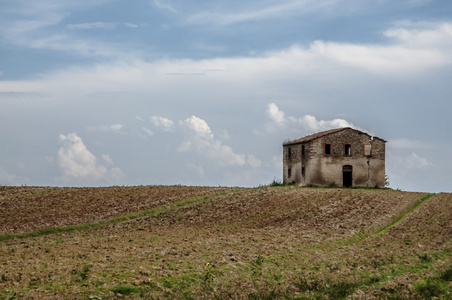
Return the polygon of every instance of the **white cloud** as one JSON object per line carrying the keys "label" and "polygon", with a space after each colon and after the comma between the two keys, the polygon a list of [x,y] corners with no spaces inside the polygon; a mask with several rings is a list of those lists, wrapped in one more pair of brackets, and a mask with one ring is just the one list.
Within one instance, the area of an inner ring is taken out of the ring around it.
{"label": "white cloud", "polygon": [[284,125],[286,122],[285,116],[284,112],[280,111],[278,107],[273,103],[271,103],[268,105],[267,114],[271,120],[275,123],[279,125]]}
{"label": "white cloud", "polygon": [[95,22],[91,23],[70,24],[66,26],[68,29],[75,30],[81,30],[100,29],[112,30],[114,29],[120,24],[118,23],[104,22]]}
{"label": "white cloud", "polygon": [[316,117],[310,115],[306,115],[300,118],[289,117],[289,121],[295,126],[307,131],[321,131],[336,128],[350,127],[354,128],[359,129],[358,127],[347,121],[343,119],[338,118],[331,120],[317,120]]}
{"label": "white cloud", "polygon": [[144,133],[148,136],[153,136],[154,134],[152,130],[145,127],[143,127],[141,128]]}
{"label": "white cloud", "polygon": [[10,26],[8,29],[4,28],[0,29],[3,34],[7,39],[7,41],[19,41],[21,37],[25,37],[28,33],[32,32],[36,32],[36,31],[59,23],[65,17],[60,14],[48,14],[46,18],[42,18],[38,17],[35,19],[18,20],[9,24]]}
{"label": "white cloud", "polygon": [[261,2],[255,2],[259,4],[246,10],[239,6],[240,10],[231,12],[218,10],[214,11],[204,11],[196,13],[188,18],[188,23],[205,23],[219,25],[231,25],[239,23],[276,18],[286,18],[290,15],[294,14],[301,15],[315,11],[320,11],[335,5],[338,1],[334,0],[326,1],[297,0],[271,2],[275,4],[265,6],[265,3]]}
{"label": "white cloud", "polygon": [[[413,72],[421,72],[431,68],[444,66],[452,63],[452,23],[430,23],[427,28],[425,24],[409,25],[403,23],[394,28],[389,29],[383,32],[384,37],[392,39],[393,43],[385,45],[338,43],[318,40],[311,43],[308,52],[314,55],[315,59],[352,68],[358,68],[369,72],[394,76],[405,75],[409,75]],[[299,52],[304,50],[297,47],[293,50]]]}
{"label": "white cloud", "polygon": [[116,182],[120,182],[125,176],[124,172],[119,168],[118,167],[114,167],[109,170],[109,176],[108,180],[109,182],[111,181]]}
{"label": "white cloud", "polygon": [[261,160],[257,158],[253,155],[248,155],[248,157],[247,161],[250,166],[254,168],[259,168],[261,166],[262,162]]}
{"label": "white cloud", "polygon": [[123,127],[123,125],[121,124],[117,124],[119,123],[110,125],[110,129],[115,132],[120,132]]}
{"label": "white cloud", "polygon": [[[314,42],[309,48],[299,45],[253,57],[218,58],[201,60],[179,59],[171,59],[149,62],[138,59],[126,62],[122,60],[115,63],[101,64],[86,68],[75,67],[45,75],[36,80],[26,81],[9,81],[7,85],[0,87],[0,92],[23,91],[40,91],[51,94],[82,96],[104,90],[114,91],[134,91],[162,97],[158,91],[165,90],[167,94],[188,93],[199,88],[206,90],[226,88],[240,88],[246,93],[259,90],[278,91],[282,84],[293,82],[308,85],[323,84],[327,81],[337,85],[341,82],[352,82],[365,75],[387,76],[405,78],[420,74],[424,76],[434,67],[447,68],[452,61],[452,47],[446,44],[452,41],[444,35],[444,43],[434,48],[427,44],[415,47],[399,42],[392,44],[379,46],[362,44],[332,43],[320,41]],[[82,43],[75,46],[67,43],[63,40],[56,42],[52,47],[61,43],[64,47],[76,51],[86,51],[94,55],[99,48],[92,53],[89,48],[94,46],[86,41],[86,48]],[[185,74],[188,76],[174,76],[170,74]],[[282,119],[281,115],[275,114],[274,118]],[[247,91],[243,86],[243,82],[247,82]]]}
{"label": "white cloud", "polygon": [[168,10],[169,11],[173,13],[174,13],[178,12],[170,5],[162,2],[168,2],[164,0],[153,0],[151,4],[152,4],[156,7],[160,9]]}
{"label": "white cloud", "polygon": [[206,141],[211,140],[213,140],[213,133],[212,133],[210,128],[206,122],[202,119],[199,118],[195,116],[192,116],[184,121],[184,124],[190,129],[199,137],[205,139]]}
{"label": "white cloud", "polygon": [[450,47],[452,38],[452,24],[448,23],[416,23],[404,22],[396,24],[396,27],[385,31],[383,35],[387,37],[395,39],[398,42],[415,47],[423,47],[427,46],[430,47],[445,46]]}
{"label": "white cloud", "polygon": [[102,154],[102,159],[108,164],[113,164],[113,160],[111,158],[108,154]]}
{"label": "white cloud", "polygon": [[[330,19],[331,16],[338,17],[347,17],[358,14],[362,16],[371,11],[374,16],[375,12],[385,8],[389,4],[385,1],[340,0],[280,0],[278,1],[248,1],[240,3],[240,5],[231,5],[226,1],[215,1],[214,8],[201,11],[197,10],[196,13],[187,18],[187,23],[204,24],[219,26],[228,26],[248,22],[255,22],[276,19],[305,18],[314,15],[319,19]],[[425,2],[429,2],[432,0],[416,0],[410,1],[400,1],[404,7],[411,6],[417,6]]]}
{"label": "white cloud", "polygon": [[296,117],[290,116],[286,117],[284,112],[279,109],[275,103],[270,103],[267,107],[267,115],[271,122],[267,124],[266,129],[268,133],[272,133],[278,130],[283,130],[287,128],[298,132],[299,131],[310,133],[327,130],[335,128],[351,127],[356,129],[363,130],[344,119],[322,120],[317,120],[316,117],[310,115],[306,115],[302,117]]}
{"label": "white cloud", "polygon": [[[3,42],[28,48],[54,50],[67,52],[71,54],[94,56],[119,56],[119,51],[117,46],[110,46],[94,39],[90,40],[76,38],[61,30],[56,31],[54,28],[60,25],[65,18],[72,12],[80,8],[85,9],[91,6],[98,5],[105,1],[100,1],[84,2],[76,1],[46,1],[19,3],[12,9],[8,12],[14,17],[12,22],[10,17],[0,21],[0,33]],[[104,28],[113,27],[113,23],[89,23],[68,25],[74,29],[85,29],[97,27]]]}
{"label": "white cloud", "polygon": [[151,116],[150,119],[153,125],[157,127],[161,127],[166,131],[173,131],[174,123],[172,120],[159,116]]}
{"label": "white cloud", "polygon": [[[122,177],[122,171],[118,168],[108,169],[103,165],[98,163],[96,158],[86,147],[81,138],[74,133],[66,135],[60,134],[60,140],[62,145],[58,152],[58,164],[63,174],[61,178],[63,181],[67,182],[83,180],[90,181],[96,181],[116,179]],[[103,154],[102,156],[105,161],[111,165],[112,161],[108,155]]]}
{"label": "white cloud", "polygon": [[138,25],[133,23],[123,22],[125,23],[113,22],[93,22],[89,23],[69,24],[65,27],[71,30],[91,30],[95,29],[106,30],[113,30],[117,28],[119,26],[124,26],[128,28],[137,28],[140,26]]}
{"label": "white cloud", "polygon": [[187,166],[187,168],[193,172],[199,177],[203,178],[205,174],[204,168],[202,166],[191,163],[188,163]]}
{"label": "white cloud", "polygon": [[429,162],[427,158],[423,157],[421,157],[417,154],[413,152],[405,159],[406,163],[409,168],[421,168],[433,165],[431,162]]}
{"label": "white cloud", "polygon": [[[420,172],[418,171],[435,166],[428,157],[422,156],[415,152],[405,151],[408,149],[402,148],[392,148],[393,150],[389,149],[387,150],[386,165],[387,171],[394,177],[398,179],[405,179],[405,180],[413,178],[419,179]],[[387,144],[392,147],[392,141]]]}
{"label": "white cloud", "polygon": [[94,126],[88,126],[87,129],[91,131],[101,131],[117,133],[125,133],[125,131],[123,129],[124,125],[119,123],[115,123],[117,124],[106,125]]}
{"label": "white cloud", "polygon": [[35,49],[41,49],[67,52],[73,55],[94,56],[117,57],[125,54],[118,49],[118,46],[111,46],[94,39],[79,39],[63,33],[53,34],[42,34],[38,30],[40,29],[32,30],[15,35],[12,29],[6,36],[8,43],[24,47]]}
{"label": "white cloud", "polygon": [[11,173],[4,170],[0,167],[0,186],[3,185],[15,185],[24,184],[28,182],[28,178],[14,174]]}
{"label": "white cloud", "polygon": [[450,54],[437,48],[431,48],[427,45],[422,45],[425,47],[420,47],[414,48],[404,44],[399,44],[387,46],[362,45],[316,41],[310,45],[310,52],[321,58],[329,60],[334,63],[340,64],[346,66],[359,68],[373,73],[382,74],[400,73],[407,74],[428,68],[440,66],[451,63],[451,59]]}
{"label": "white cloud", "polygon": [[225,165],[244,165],[246,162],[244,154],[236,154],[230,146],[224,145],[218,140],[216,140],[209,126],[204,120],[192,115],[192,117],[180,122],[180,125],[188,129],[188,133],[187,140],[181,144],[178,150],[182,152],[188,151],[194,148],[197,152],[206,154],[209,157],[218,160],[219,163]]}
{"label": "white cloud", "polygon": [[[221,165],[226,166],[231,165],[242,166],[247,164],[255,168],[260,167],[261,161],[250,154],[246,160],[246,155],[235,153],[233,149],[215,137],[211,129],[205,120],[195,116],[186,119],[178,122],[179,126],[176,128],[174,122],[170,119],[158,116],[152,116],[150,119],[154,126],[163,128],[166,132],[177,132],[174,138],[181,137],[182,140],[177,148],[177,152],[186,152],[193,151],[205,156],[210,159],[215,160]],[[153,136],[154,132],[142,126],[142,131],[148,135]],[[190,168],[196,171],[197,174],[204,174],[204,170],[201,172],[199,168],[191,164]],[[219,130],[226,139],[230,138],[226,130]]]}
{"label": "white cloud", "polygon": [[125,26],[129,28],[138,28],[139,26],[139,25],[131,23],[126,23],[128,22],[124,23],[124,27]]}

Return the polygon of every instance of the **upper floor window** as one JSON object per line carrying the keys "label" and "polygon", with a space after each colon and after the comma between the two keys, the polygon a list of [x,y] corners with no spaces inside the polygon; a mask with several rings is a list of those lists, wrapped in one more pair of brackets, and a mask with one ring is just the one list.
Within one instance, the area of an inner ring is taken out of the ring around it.
{"label": "upper floor window", "polygon": [[331,143],[325,143],[324,148],[324,154],[327,155],[331,155]]}
{"label": "upper floor window", "polygon": [[345,156],[351,156],[351,144],[345,144]]}
{"label": "upper floor window", "polygon": [[302,152],[302,156],[305,156],[305,145],[302,145],[302,150],[301,148]]}
{"label": "upper floor window", "polygon": [[372,145],[370,144],[365,144],[363,145],[364,149],[364,155],[367,156],[371,156],[372,154]]}
{"label": "upper floor window", "polygon": [[290,160],[292,155],[291,152],[291,147],[288,147],[288,159]]}

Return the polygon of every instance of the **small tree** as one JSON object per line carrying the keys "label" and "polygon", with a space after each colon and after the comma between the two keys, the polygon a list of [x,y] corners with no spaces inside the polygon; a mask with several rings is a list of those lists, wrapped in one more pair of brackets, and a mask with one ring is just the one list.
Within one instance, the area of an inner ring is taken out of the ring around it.
{"label": "small tree", "polygon": [[390,183],[389,181],[389,177],[388,174],[385,174],[385,187],[389,187]]}

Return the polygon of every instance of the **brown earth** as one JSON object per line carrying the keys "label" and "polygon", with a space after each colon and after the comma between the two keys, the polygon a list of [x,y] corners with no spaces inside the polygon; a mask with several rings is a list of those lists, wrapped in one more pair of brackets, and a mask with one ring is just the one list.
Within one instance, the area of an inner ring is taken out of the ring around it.
{"label": "brown earth", "polygon": [[[419,286],[451,269],[452,229],[452,194],[438,193],[414,210],[416,202],[427,194],[386,190],[319,189],[293,187],[246,189],[171,186],[167,187],[121,187],[68,189],[58,188],[0,187],[0,214],[1,234],[18,234],[44,228],[85,223],[176,203],[192,198],[221,193],[225,195],[172,209],[153,216],[146,216],[96,229],[0,241],[0,296],[35,299],[73,298],[86,299],[95,295],[104,299],[122,297],[150,299],[159,298],[267,298],[274,299],[291,298],[332,299],[344,297],[355,298],[413,298],[426,296]],[[437,297],[450,297],[451,283],[446,280],[441,289]],[[406,217],[380,235],[375,234],[402,215]],[[134,290],[127,296],[126,287]]]}
{"label": "brown earth", "polygon": [[64,226],[87,223],[115,217],[142,210],[163,206],[183,200],[220,192],[231,190],[231,188],[195,187],[183,186],[139,186],[137,187],[112,187],[90,188],[20,187],[0,187],[0,235],[25,233],[44,228]]}

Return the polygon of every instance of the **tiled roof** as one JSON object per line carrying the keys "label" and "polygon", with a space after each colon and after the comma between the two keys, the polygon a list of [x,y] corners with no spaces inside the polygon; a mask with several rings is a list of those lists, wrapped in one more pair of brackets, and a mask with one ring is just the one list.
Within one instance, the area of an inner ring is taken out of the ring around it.
{"label": "tiled roof", "polygon": [[346,130],[353,130],[359,132],[359,133],[368,135],[367,133],[348,127],[344,127],[346,128],[341,128],[333,129],[316,133],[311,135],[306,136],[299,139],[294,140],[283,143],[283,146],[297,144],[314,140],[321,137]]}

